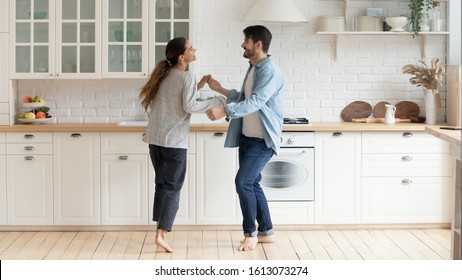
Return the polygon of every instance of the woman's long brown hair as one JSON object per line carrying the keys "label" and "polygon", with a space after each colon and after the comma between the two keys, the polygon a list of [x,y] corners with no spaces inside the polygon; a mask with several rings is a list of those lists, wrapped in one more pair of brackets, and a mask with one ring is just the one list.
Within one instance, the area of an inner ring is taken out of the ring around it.
{"label": "woman's long brown hair", "polygon": [[171,67],[177,64],[179,56],[184,54],[186,50],[186,44],[187,40],[183,37],[179,37],[173,39],[169,41],[166,47],[165,53],[166,59],[161,60],[156,66],[151,74],[149,79],[140,92],[139,97],[141,100],[141,104],[146,112],[152,102],[154,97],[158,90],[162,81],[166,78],[169,72]]}

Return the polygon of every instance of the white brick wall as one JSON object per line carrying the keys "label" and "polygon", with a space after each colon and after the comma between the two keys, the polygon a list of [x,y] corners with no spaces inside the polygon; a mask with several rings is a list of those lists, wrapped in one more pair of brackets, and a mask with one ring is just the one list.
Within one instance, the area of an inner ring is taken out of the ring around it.
{"label": "white brick wall", "polygon": [[[384,100],[394,104],[404,100],[414,101],[423,109],[423,95],[421,90],[408,82],[409,76],[400,73],[401,66],[416,62],[421,56],[423,37],[414,38],[404,35],[341,35],[338,40],[338,60],[334,62],[334,51],[335,35],[316,35],[316,17],[323,15],[343,15],[344,1],[310,0],[299,0],[295,2],[308,18],[311,23],[295,24],[265,24],[274,33],[270,52],[285,74],[285,116],[308,116],[312,122],[327,121],[340,121],[340,112],[349,103],[356,100],[365,100],[373,106],[378,102]],[[35,89],[35,93],[45,98],[53,116],[57,122],[115,122],[125,120],[142,120],[146,117],[138,102],[138,93],[145,80],[50,80],[40,81],[32,80],[18,81],[18,100]],[[242,56],[241,44],[243,39],[242,30],[248,25],[257,23],[241,23],[242,19],[254,2],[247,0],[196,0],[195,40],[194,45],[197,49],[198,60],[194,63],[194,70],[198,78],[204,74],[211,74],[227,88],[240,88],[248,63]],[[407,1],[361,1],[351,1],[349,14],[353,16],[365,14],[365,7],[386,7],[389,15],[400,15],[407,7]],[[427,57],[438,57],[446,61],[446,35],[433,35],[426,38]],[[445,98],[443,89],[443,107],[438,110],[439,120],[444,122],[445,110]],[[194,116],[193,122],[207,122],[205,116]],[[213,94],[207,87],[204,94]]]}

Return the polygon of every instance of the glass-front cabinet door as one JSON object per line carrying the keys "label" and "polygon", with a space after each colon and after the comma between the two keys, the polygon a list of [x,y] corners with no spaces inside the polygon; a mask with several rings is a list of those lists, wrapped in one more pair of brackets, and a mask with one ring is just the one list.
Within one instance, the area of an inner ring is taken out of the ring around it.
{"label": "glass-front cabinet door", "polygon": [[39,78],[100,78],[101,14],[101,4],[99,0],[10,0],[10,13],[14,19],[10,27],[10,38],[12,49],[11,56],[12,78],[26,78],[30,79]]}
{"label": "glass-front cabinet door", "polygon": [[147,61],[148,55],[148,50],[147,46],[148,40],[148,0],[103,0],[103,68],[102,72],[104,78],[145,78],[148,74],[148,65]]}
{"label": "glass-front cabinet door", "polygon": [[75,77],[82,78],[100,78],[101,68],[100,58],[101,48],[101,5],[100,0],[59,0],[56,7],[57,13],[57,25],[56,29],[57,47],[56,60],[57,76],[64,78],[71,78]]}
{"label": "glass-front cabinet door", "polygon": [[10,16],[13,20],[10,26],[11,31],[10,36],[11,54],[10,58],[11,74],[11,78],[48,78],[54,75],[54,21],[55,17],[54,0],[10,0]]}
{"label": "glass-front cabinet door", "polygon": [[150,25],[150,62],[150,69],[153,69],[160,60],[165,59],[165,48],[169,40],[178,37],[184,37],[190,40],[194,46],[194,41],[192,27],[194,0],[155,0],[151,2],[151,9],[150,14],[152,15]]}

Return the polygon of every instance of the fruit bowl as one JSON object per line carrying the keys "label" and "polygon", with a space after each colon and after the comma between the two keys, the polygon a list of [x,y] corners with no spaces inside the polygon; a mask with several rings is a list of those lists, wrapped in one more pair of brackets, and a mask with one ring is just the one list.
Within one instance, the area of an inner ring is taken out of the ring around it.
{"label": "fruit bowl", "polygon": [[391,32],[399,32],[406,31],[402,28],[407,24],[407,18],[405,17],[387,17],[385,20],[387,24],[391,27]]}
{"label": "fruit bowl", "polygon": [[49,118],[33,119],[29,119],[19,118],[17,119],[19,123],[20,123],[37,124],[49,122],[52,118],[51,117]]}

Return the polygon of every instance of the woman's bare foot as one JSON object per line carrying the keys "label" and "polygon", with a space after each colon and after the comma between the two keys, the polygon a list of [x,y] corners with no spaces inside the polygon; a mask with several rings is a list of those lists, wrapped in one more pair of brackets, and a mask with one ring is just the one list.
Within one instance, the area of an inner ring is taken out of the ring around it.
{"label": "woman's bare foot", "polygon": [[174,251],[167,241],[166,238],[167,231],[158,229],[156,232],[155,243],[157,245],[163,248],[166,252],[173,253]]}
{"label": "woman's bare foot", "polygon": [[256,245],[257,245],[258,241],[257,237],[245,237],[245,238],[242,242],[241,240],[241,245],[239,246],[238,251],[250,251],[254,249],[255,249]]}

